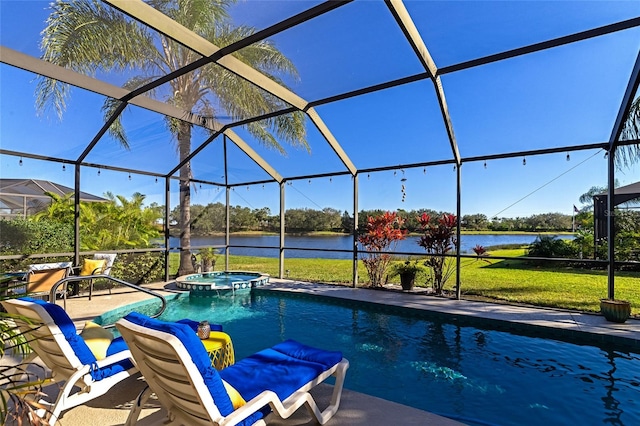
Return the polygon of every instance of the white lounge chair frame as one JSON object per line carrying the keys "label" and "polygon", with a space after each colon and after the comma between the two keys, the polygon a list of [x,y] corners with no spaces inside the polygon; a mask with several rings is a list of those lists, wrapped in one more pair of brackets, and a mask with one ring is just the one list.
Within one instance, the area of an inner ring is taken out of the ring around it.
{"label": "white lounge chair frame", "polygon": [[[147,381],[148,387],[139,395],[126,423],[127,426],[135,425],[143,406],[151,394],[155,393],[162,406],[168,410],[168,425],[204,425],[233,426],[268,404],[281,418],[288,418],[304,404],[309,412],[320,424],[325,424],[338,411],[346,372],[350,364],[345,358],[307,383],[282,402],[274,392],[265,390],[226,417],[222,416],[189,353],[181,341],[172,334],[155,330],[135,324],[125,319],[120,319],[116,325],[127,344],[139,369]],[[336,379],[330,405],[321,412],[309,391],[330,377],[335,375]],[[267,425],[262,418],[253,425]]]}
{"label": "white lounge chair frame", "polygon": [[[47,413],[38,413],[44,415],[43,420],[51,425],[56,424],[58,418],[63,411],[82,404],[106,393],[110,388],[138,371],[135,367],[122,371],[98,381],[94,380],[90,373],[91,368],[102,368],[126,359],[132,359],[130,351],[125,350],[97,361],[94,365],[84,365],[78,358],[58,326],[44,308],[38,304],[18,299],[9,299],[1,302],[9,314],[15,315],[14,320],[22,332],[28,336],[29,343],[34,352],[52,372],[52,382],[64,382],[55,401]],[[16,317],[20,316],[30,319],[32,323],[22,320]],[[73,393],[74,386],[79,388],[78,392]]]}

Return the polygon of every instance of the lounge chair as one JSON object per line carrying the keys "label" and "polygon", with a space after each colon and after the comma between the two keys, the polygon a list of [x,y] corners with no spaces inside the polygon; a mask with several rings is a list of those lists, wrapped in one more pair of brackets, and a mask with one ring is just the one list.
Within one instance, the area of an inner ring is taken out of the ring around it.
{"label": "lounge chair", "polygon": [[[10,315],[26,317],[29,321],[14,318],[20,329],[27,337],[34,352],[52,372],[52,381],[64,383],[55,401],[47,412],[37,413],[49,424],[55,424],[62,411],[77,406],[104,394],[117,383],[137,372],[123,338],[109,338],[104,335],[110,331],[100,328],[92,330],[93,339],[81,337],[76,331],[75,325],[64,310],[58,305],[41,300],[26,298],[2,300],[2,304]],[[104,359],[97,359],[94,353],[102,352]],[[85,339],[92,345],[91,350]]]}
{"label": "lounge chair", "polygon": [[[263,350],[219,371],[213,368],[202,343],[190,327],[156,320],[134,312],[119,320],[116,325],[127,343],[136,362],[148,385],[138,398],[127,421],[127,425],[135,424],[142,407],[151,393],[155,393],[159,401],[168,412],[169,424],[194,425],[265,425],[264,417],[272,410],[283,418],[289,417],[303,404],[321,425],[326,423],[338,410],[348,362],[341,353],[312,348],[291,340],[280,343],[269,349]],[[331,403],[324,411],[320,411],[309,391],[330,376],[336,377]]]}

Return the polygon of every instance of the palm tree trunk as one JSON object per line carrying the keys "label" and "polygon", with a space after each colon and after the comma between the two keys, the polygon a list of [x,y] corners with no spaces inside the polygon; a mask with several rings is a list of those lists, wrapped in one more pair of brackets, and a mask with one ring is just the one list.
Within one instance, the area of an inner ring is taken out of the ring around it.
{"label": "palm tree trunk", "polygon": [[[180,241],[181,250],[180,255],[180,263],[178,271],[178,276],[189,274],[195,272],[191,260],[191,249],[186,247],[190,247],[191,237],[190,187],[191,171],[191,166],[189,161],[180,170],[180,182],[179,186],[180,194],[180,224],[181,228]],[[178,125],[178,138],[180,161],[182,162],[190,153],[191,149],[191,128],[189,124],[181,121]]]}

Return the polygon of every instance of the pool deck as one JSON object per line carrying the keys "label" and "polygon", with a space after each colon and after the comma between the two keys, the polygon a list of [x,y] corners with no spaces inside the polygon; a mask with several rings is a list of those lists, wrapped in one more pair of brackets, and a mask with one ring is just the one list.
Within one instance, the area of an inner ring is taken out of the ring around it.
{"label": "pool deck", "polygon": [[[602,316],[558,309],[550,309],[435,297],[395,290],[377,290],[309,283],[271,278],[271,284],[260,289],[330,297],[359,302],[373,303],[393,307],[402,307],[448,317],[459,323],[485,324],[489,327],[566,340],[595,344],[606,343],[616,345],[635,352],[640,352],[640,320],[632,319],[623,324],[607,322]],[[348,374],[340,408],[327,426],[347,425],[351,426],[404,425],[424,425],[446,426],[464,424],[435,414],[348,390]],[[62,425],[77,426],[93,424],[110,425],[124,425],[132,402],[145,383],[138,377],[126,380],[101,397],[65,412],[60,420]],[[118,291],[114,290],[112,294],[94,294],[92,302],[85,297],[67,299],[67,311],[80,328],[86,321],[112,309],[150,297],[144,294],[124,290]],[[298,426],[315,424],[304,410],[300,410],[290,418],[283,420],[272,415],[268,420],[268,424],[282,426]],[[143,410],[139,425],[163,424],[165,413],[155,402],[150,402]],[[326,404],[330,396],[331,386],[321,385],[313,392],[321,407]],[[179,292],[172,283],[157,283],[144,286],[167,294]],[[44,390],[55,392],[55,387],[49,387]]]}

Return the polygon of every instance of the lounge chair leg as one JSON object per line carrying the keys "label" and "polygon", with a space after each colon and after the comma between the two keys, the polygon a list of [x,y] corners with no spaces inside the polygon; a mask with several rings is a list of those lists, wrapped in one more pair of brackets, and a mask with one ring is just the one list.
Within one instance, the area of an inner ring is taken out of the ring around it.
{"label": "lounge chair leg", "polygon": [[126,421],[125,426],[133,426],[136,424],[141,413],[142,407],[145,405],[152,393],[151,389],[147,385],[137,397]]}
{"label": "lounge chair leg", "polygon": [[339,408],[346,372],[349,366],[349,362],[345,359],[342,360],[337,367],[333,375],[336,379],[330,405],[321,412],[318,407],[313,398],[309,394],[309,399],[306,403],[305,406],[309,414],[316,419],[319,423],[323,425],[326,423],[335,415]]}

